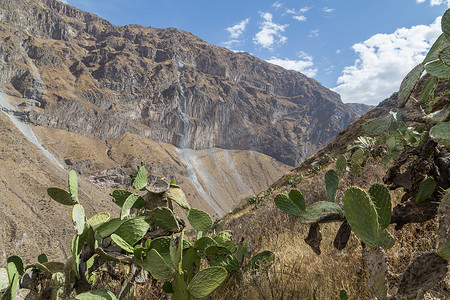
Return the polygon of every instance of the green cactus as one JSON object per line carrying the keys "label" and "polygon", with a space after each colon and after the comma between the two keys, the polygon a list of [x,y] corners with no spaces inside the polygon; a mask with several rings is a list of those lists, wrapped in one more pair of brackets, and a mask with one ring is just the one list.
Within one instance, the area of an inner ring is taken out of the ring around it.
{"label": "green cactus", "polygon": [[306,209],[306,202],[303,195],[300,191],[296,189],[292,189],[289,193],[288,195],[291,200],[300,210],[305,211]]}
{"label": "green cactus", "polygon": [[65,205],[69,205],[71,206],[77,204],[77,202],[73,201],[73,200],[70,193],[63,189],[58,187],[51,187],[47,189],[47,194],[54,200],[61,204]]}
{"label": "green cactus", "polygon": [[443,61],[439,60],[438,61],[434,61],[426,65],[425,70],[431,75],[441,79],[449,78],[450,76],[450,68]]}
{"label": "green cactus", "polygon": [[78,181],[76,172],[73,170],[72,169],[69,173],[68,178],[68,182],[69,192],[74,203],[78,203]]}
{"label": "green cactus", "polygon": [[139,209],[144,207],[146,203],[142,197],[136,194],[132,193],[127,198],[124,202],[122,206],[120,217],[122,219],[127,216],[130,215],[131,210],[133,207]]}
{"label": "green cactus", "polygon": [[175,217],[173,213],[169,208],[165,207],[158,207],[147,213],[149,217],[156,225],[157,225],[161,228],[168,231],[173,232],[179,232],[180,228],[178,222]]}
{"label": "green cactus", "polygon": [[375,248],[378,246],[378,218],[375,206],[370,200],[369,195],[365,192],[358,188],[354,187],[346,190],[342,199],[345,216],[352,229],[364,243],[370,247]]}
{"label": "green cactus", "polygon": [[177,186],[171,185],[170,189],[166,192],[166,196],[171,200],[178,204],[181,207],[185,209],[190,209],[190,206],[184,193],[181,188]]}
{"label": "green cactus", "polygon": [[423,62],[425,64],[439,59],[439,53],[445,48],[448,46],[448,41],[443,32],[434,43],[429,51],[426,56]]}
{"label": "green cactus", "polygon": [[276,255],[271,251],[266,250],[259,253],[252,257],[250,261],[251,268],[255,270],[266,268],[274,264],[275,263]]}
{"label": "green cactus", "polygon": [[111,240],[118,246],[125,251],[130,253],[134,253],[134,248],[118,235],[116,234],[111,234]]}
{"label": "green cactus", "polygon": [[63,273],[59,272],[56,273],[51,276],[52,284],[52,299],[54,300],[58,300],[62,298],[60,298],[64,293],[65,277]]}
{"label": "green cactus", "polygon": [[72,211],[72,218],[77,235],[81,235],[83,233],[85,226],[85,214],[83,206],[79,204],[75,204]]}
{"label": "green cactus", "polygon": [[446,38],[450,41],[450,12],[448,9],[444,14],[441,20],[441,28]]}
{"label": "green cactus", "polygon": [[377,211],[378,219],[379,226],[383,229],[388,227],[390,223],[391,219],[391,209],[392,211],[391,198],[388,189],[384,185],[378,184],[373,184],[369,190],[370,199],[374,204]]}
{"label": "green cactus", "polygon": [[187,217],[189,221],[189,222],[194,229],[198,231],[206,231],[210,230],[213,224],[213,221],[209,214],[201,210],[195,209],[196,208],[192,208],[187,211]]}
{"label": "green cactus", "polygon": [[114,233],[119,236],[129,244],[133,246],[140,240],[144,237],[150,227],[149,221],[149,217],[140,216],[142,217],[137,217],[127,220],[117,228]]}
{"label": "green cactus", "polygon": [[376,119],[368,122],[363,125],[363,128],[367,134],[373,136],[377,136],[379,135],[388,129],[391,125],[392,121],[392,117],[391,116],[387,116],[385,117]]}
{"label": "green cactus", "polygon": [[306,224],[319,222],[330,218],[335,219],[342,219],[343,215],[343,212],[340,206],[332,202],[324,201],[318,201],[307,207],[306,212],[300,216],[300,222]]}
{"label": "green cactus", "polygon": [[341,155],[337,158],[336,163],[336,168],[339,172],[343,173],[345,171],[347,164],[347,157],[346,159],[345,155]]}
{"label": "green cactus", "polygon": [[415,200],[417,204],[419,204],[430,197],[433,193],[436,187],[436,184],[435,180],[431,177],[429,177],[425,179],[419,184],[419,189]]}
{"label": "green cactus", "polygon": [[213,239],[212,238],[207,236],[204,236],[194,242],[194,248],[201,252],[205,251],[208,247],[212,246],[217,245],[217,242]]}
{"label": "green cactus", "polygon": [[232,234],[230,230],[225,230],[220,232],[213,238],[214,240],[219,246],[227,248],[230,252],[234,253],[236,251],[237,247],[237,245],[231,241],[231,236]]}
{"label": "green cactus", "polygon": [[148,183],[147,177],[148,175],[146,170],[145,165],[142,161],[141,164],[138,168],[138,169],[137,173],[133,176],[131,176],[131,185],[134,189],[138,190],[142,190],[145,189],[145,188]]}
{"label": "green cactus", "polygon": [[347,293],[344,289],[341,289],[339,293],[339,296],[340,300],[348,300],[349,298],[349,297]]}
{"label": "green cactus", "polygon": [[388,232],[386,228],[379,230],[379,236],[378,245],[383,248],[386,249],[388,249],[394,246],[395,242],[395,238]]}
{"label": "green cactus", "polygon": [[211,246],[206,249],[205,253],[208,259],[210,266],[221,266],[225,268],[229,274],[236,272],[240,270],[240,265],[236,258],[233,255],[231,251],[226,248],[217,246]]}
{"label": "green cactus", "polygon": [[122,220],[119,218],[114,218],[102,224],[98,227],[96,231],[102,239],[109,236],[117,230],[126,220]]}
{"label": "green cactus", "polygon": [[74,272],[76,277],[79,279],[81,278],[80,275],[79,269],[80,263],[80,254],[81,252],[79,243],[80,237],[79,235],[75,235],[72,239],[71,245],[72,259],[72,269]]}
{"label": "green cactus", "polygon": [[192,296],[196,298],[203,298],[208,296],[222,284],[225,280],[228,274],[225,268],[218,266],[212,267],[204,269],[197,273],[188,285],[187,289]]}
{"label": "green cactus", "polygon": [[94,230],[96,230],[103,224],[109,220],[110,216],[110,214],[106,212],[102,212],[95,215],[88,219],[88,221],[87,221]]}
{"label": "green cactus", "polygon": [[450,146],[450,122],[443,122],[436,125],[431,128],[429,134],[431,138],[432,139],[438,143],[444,145],[448,147]]}
{"label": "green cactus", "polygon": [[398,105],[401,107],[405,105],[412,91],[416,85],[417,82],[423,72],[425,68],[424,64],[422,62],[418,65],[409,72],[403,80],[400,87],[398,95]]}
{"label": "green cactus", "polygon": [[40,264],[48,262],[48,258],[46,254],[44,253],[43,253],[39,255],[37,259],[39,263],[42,263]]}
{"label": "green cactus", "polygon": [[182,265],[183,274],[185,275],[186,281],[190,281],[197,271],[197,270],[201,264],[201,259],[197,250],[192,246],[184,250],[183,254]]}
{"label": "green cactus", "polygon": [[284,194],[278,194],[275,198],[274,200],[277,207],[286,213],[299,217],[304,209],[301,209],[304,207],[300,206],[300,207],[295,203],[293,201],[290,197]]}
{"label": "green cactus", "polygon": [[86,292],[79,294],[75,297],[75,300],[117,300],[117,299],[113,293],[109,291],[103,290],[91,290]]}
{"label": "green cactus", "polygon": [[154,249],[150,249],[147,254],[145,259],[142,265],[146,270],[150,272],[155,279],[171,279],[175,272],[174,268],[170,266],[162,256]]}
{"label": "green cactus", "polygon": [[325,180],[327,196],[329,202],[335,202],[336,198],[336,194],[338,189],[339,178],[337,172],[334,170],[330,170],[326,172],[325,176]]}

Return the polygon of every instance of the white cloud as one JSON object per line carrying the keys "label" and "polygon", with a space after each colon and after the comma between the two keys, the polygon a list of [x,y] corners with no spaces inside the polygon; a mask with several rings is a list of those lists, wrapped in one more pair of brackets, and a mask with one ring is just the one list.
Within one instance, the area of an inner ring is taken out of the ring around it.
{"label": "white cloud", "polygon": [[337,80],[338,86],[332,89],[340,94],[344,102],[356,102],[370,104],[376,104],[380,101],[390,96],[393,92],[397,91],[402,80],[407,73],[424,59],[426,53],[437,38],[441,34],[440,23],[441,16],[430,25],[419,25],[408,28],[401,28],[390,34],[376,34],[364,42],[353,45],[353,49],[358,57],[353,66],[348,66],[344,68],[343,73]]}
{"label": "white cloud", "polygon": [[273,7],[274,7],[276,11],[278,9],[284,4],[279,2],[279,1],[277,1],[273,3],[272,6]]}
{"label": "white cloud", "polygon": [[309,35],[307,35],[311,38],[314,38],[319,36],[319,29],[313,29],[315,30],[311,30]]}
{"label": "white cloud", "polygon": [[[444,4],[446,2],[447,2],[447,6],[450,8],[450,0],[445,1],[443,0],[430,0],[430,6],[438,6]],[[416,3],[421,3],[426,2],[426,0],[416,0]]]}
{"label": "white cloud", "polygon": [[289,14],[297,15],[306,13],[307,12],[312,8],[310,7],[304,7],[297,10],[295,9],[286,9],[286,13]]}
{"label": "white cloud", "polygon": [[262,46],[264,48],[271,49],[275,43],[283,43],[287,41],[287,37],[284,36],[280,33],[285,31],[285,28],[289,26],[288,24],[281,25],[274,23],[272,19],[273,17],[271,13],[260,13],[261,17],[265,20],[260,24],[260,30],[253,39],[255,44]]}
{"label": "white cloud", "polygon": [[301,15],[299,16],[293,16],[294,19],[298,21],[306,21],[307,20],[305,16]]}
{"label": "white cloud", "polygon": [[313,68],[314,63],[313,62],[313,58],[305,53],[301,51],[299,54],[300,60],[291,60],[287,58],[283,59],[273,57],[267,61],[270,63],[280,66],[286,69],[300,72],[310,77],[314,77],[317,73],[317,68]]}
{"label": "white cloud", "polygon": [[336,52],[336,54],[339,54],[343,51],[341,49],[337,49]]}
{"label": "white cloud", "polygon": [[226,29],[230,34],[230,38],[231,38],[235,39],[240,37],[245,30],[245,29],[249,22],[249,18],[248,18],[244,20],[243,20],[239,23],[231,27],[226,28]]}
{"label": "white cloud", "polygon": [[323,12],[328,13],[330,13],[334,11],[336,9],[325,7],[321,10],[323,10]]}

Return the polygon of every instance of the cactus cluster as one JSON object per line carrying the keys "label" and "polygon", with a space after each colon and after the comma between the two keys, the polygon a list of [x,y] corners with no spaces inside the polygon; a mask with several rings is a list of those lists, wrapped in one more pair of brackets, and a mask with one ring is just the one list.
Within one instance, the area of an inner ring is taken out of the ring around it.
{"label": "cactus cluster", "polygon": [[[72,217],[75,233],[71,242],[72,257],[69,262],[69,272],[64,263],[50,262],[45,254],[39,255],[38,262],[30,267],[51,280],[53,299],[60,299],[67,283],[72,286],[79,281],[86,283],[95,279],[97,269],[102,261],[110,261],[128,265],[135,264],[139,270],[151,274],[153,278],[164,281],[164,291],[173,293],[173,299],[206,298],[223,283],[227,277],[235,273],[247,270],[259,271],[274,264],[275,256],[272,251],[264,251],[248,258],[247,244],[243,242],[235,243],[231,240],[231,231],[210,232],[213,226],[213,221],[209,214],[201,210],[191,207],[181,188],[174,182],[170,184],[163,179],[159,179],[152,183],[148,182],[145,164],[141,163],[136,174],[132,176],[131,186],[137,191],[116,190],[111,193],[112,201],[120,207],[120,217],[111,219],[109,213],[103,212],[87,218],[78,198],[78,183],[76,171],[70,171],[68,178],[68,191],[58,187],[50,187],[47,191],[51,198],[61,204],[72,206]],[[5,290],[1,299],[15,299],[19,278],[25,272],[22,260],[17,256],[13,256],[8,259],[8,268],[4,276],[0,268],[0,289]],[[190,243],[184,235],[185,222],[174,215],[173,202],[186,211],[187,220],[196,232],[197,239]],[[115,295],[109,291],[101,290],[93,290],[77,295],[75,299],[116,299]],[[131,281],[126,281],[127,286],[132,287]],[[210,266],[202,269],[206,264]]]}

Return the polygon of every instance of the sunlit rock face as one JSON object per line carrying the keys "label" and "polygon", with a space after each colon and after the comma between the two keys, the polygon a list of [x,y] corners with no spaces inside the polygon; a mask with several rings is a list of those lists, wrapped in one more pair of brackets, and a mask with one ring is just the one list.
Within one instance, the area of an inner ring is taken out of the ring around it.
{"label": "sunlit rock face", "polygon": [[[68,248],[64,248],[70,238],[61,232],[43,233],[34,239],[34,233],[49,220],[46,187],[53,182],[64,184],[67,169],[75,169],[84,178],[91,212],[115,208],[104,204],[108,191],[115,187],[126,187],[129,182],[128,175],[140,161],[145,161],[153,174],[177,179],[186,191],[194,206],[205,209],[216,217],[224,215],[242,199],[265,189],[288,170],[327,143],[359,115],[360,110],[351,109],[341,102],[339,95],[300,73],[286,70],[256,58],[247,53],[235,53],[227,49],[210,45],[192,34],[174,28],[162,29],[133,25],[118,27],[98,17],[55,0],[0,0],[0,57],[1,129],[3,133],[0,173],[5,195],[2,209],[4,220],[8,219],[8,229],[1,232],[1,240],[12,240],[25,234],[27,239],[36,243],[58,243],[55,253],[65,257]],[[39,169],[39,174],[29,178],[23,175],[25,164],[28,170]],[[71,222],[57,223],[58,227],[70,232]],[[24,243],[9,243],[5,249],[17,250]],[[35,225],[27,227],[22,219],[14,217],[16,213]],[[96,186],[104,196],[92,196]],[[51,213],[60,213],[59,208],[51,206]],[[1,252],[0,263],[8,253]],[[30,206],[25,193],[34,201]]]}

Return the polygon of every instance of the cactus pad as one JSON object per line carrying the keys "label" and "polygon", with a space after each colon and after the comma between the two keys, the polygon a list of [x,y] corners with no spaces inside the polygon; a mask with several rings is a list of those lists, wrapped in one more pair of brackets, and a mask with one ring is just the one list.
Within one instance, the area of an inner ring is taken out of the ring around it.
{"label": "cactus pad", "polygon": [[379,246],[385,249],[388,249],[394,246],[395,242],[395,238],[391,235],[387,229],[383,229],[379,230],[379,240],[378,242]]}
{"label": "cactus pad", "polygon": [[172,232],[176,232],[180,231],[180,228],[178,222],[175,217],[173,213],[169,208],[165,207],[157,207],[148,213],[148,215],[153,222],[158,226],[163,229]]}
{"label": "cactus pad", "polygon": [[170,189],[166,192],[167,197],[176,203],[181,207],[185,209],[190,209],[190,206],[188,201],[184,193],[181,188],[177,187],[171,185]]}
{"label": "cactus pad", "polygon": [[387,116],[385,117],[379,118],[368,122],[363,125],[363,129],[364,129],[366,133],[372,136],[376,136],[379,135],[385,131],[389,128],[392,122],[392,120],[391,116]]}
{"label": "cactus pad", "polygon": [[356,187],[353,187],[346,190],[342,199],[345,216],[352,229],[364,243],[370,247],[375,248],[378,246],[378,218],[375,206],[371,202],[367,193]]}
{"label": "cactus pad", "polygon": [[171,279],[175,271],[170,265],[168,265],[161,255],[154,249],[150,249],[143,264],[144,269],[150,272],[154,278],[159,280],[162,279]]}
{"label": "cactus pad", "polygon": [[97,232],[101,238],[104,238],[109,236],[117,230],[125,221],[118,218],[114,218],[104,223],[98,227]]}
{"label": "cactus pad", "polygon": [[127,197],[122,206],[120,217],[122,219],[126,216],[130,215],[131,210],[133,207],[139,209],[144,207],[145,206],[145,202],[143,198],[136,194],[133,193]]}
{"label": "cactus pad", "polygon": [[68,178],[68,182],[69,192],[71,196],[73,202],[78,203],[78,181],[76,172],[73,170],[72,169],[69,173]]}
{"label": "cactus pad", "polygon": [[146,217],[138,217],[131,219],[127,220],[114,232],[118,235],[123,239],[129,244],[133,246],[140,240],[142,239],[147,232],[150,226],[149,223],[149,219]]}
{"label": "cactus pad", "polygon": [[443,49],[449,45],[449,43],[445,36],[443,32],[434,43],[431,48],[428,52],[423,62],[425,64],[436,60],[439,59],[439,54]]}
{"label": "cactus pad", "polygon": [[411,70],[402,81],[398,94],[398,107],[403,107],[406,103],[412,91],[424,70],[425,68],[423,63],[421,63]]}
{"label": "cactus pad", "polygon": [[274,264],[275,263],[276,255],[271,251],[266,250],[259,253],[252,257],[251,262],[251,268],[254,269],[267,268]]}
{"label": "cactus pad", "polygon": [[299,217],[302,213],[301,209],[292,201],[292,199],[286,195],[282,194],[278,194],[275,198],[275,203],[278,208],[286,213]]}
{"label": "cactus pad", "polygon": [[131,176],[131,185],[134,189],[139,190],[141,190],[145,188],[148,183],[147,178],[147,172],[145,166],[145,165],[142,161],[141,164],[138,168],[138,169],[137,173],[133,176]]}
{"label": "cactus pad", "polygon": [[384,185],[380,184],[373,184],[368,192],[371,200],[374,204],[377,211],[379,225],[381,228],[385,228],[389,226],[391,218],[391,198],[388,189]]}
{"label": "cactus pad", "polygon": [[101,225],[109,220],[110,216],[110,214],[106,212],[102,212],[95,215],[88,219],[88,223],[91,225],[94,230],[97,230],[99,227]]}
{"label": "cactus pad", "polygon": [[195,230],[200,231],[205,231],[210,230],[213,224],[212,218],[211,218],[209,214],[201,210],[200,210],[194,208],[187,210],[187,217],[189,221],[189,222]]}
{"label": "cactus pad", "polygon": [[194,248],[200,251],[204,251],[210,246],[218,245],[217,244],[217,242],[211,238],[207,236],[205,236],[195,241],[194,246]]}
{"label": "cactus pad", "polygon": [[203,298],[209,295],[221,285],[225,280],[228,274],[225,268],[218,266],[216,267],[212,267],[204,269],[197,273],[194,277],[189,284],[187,288],[191,295],[197,298]]}
{"label": "cactus pad", "polygon": [[77,234],[80,235],[83,233],[85,226],[85,214],[83,206],[79,204],[75,204],[72,211],[72,221],[73,219],[75,229]]}
{"label": "cactus pad", "polygon": [[42,263],[40,264],[48,262],[48,258],[46,254],[44,253],[43,253],[39,255],[37,259],[39,263]]}
{"label": "cactus pad", "polygon": [[123,239],[119,236],[116,234],[112,234],[111,236],[111,240],[118,246],[125,251],[130,253],[134,253],[134,248]]}
{"label": "cactus pad", "polygon": [[214,240],[219,246],[227,248],[230,252],[234,253],[237,248],[237,245],[231,241],[231,236],[232,234],[230,230],[225,230],[220,232],[213,238]]}
{"label": "cactus pad", "polygon": [[429,177],[425,179],[419,184],[419,189],[415,200],[417,204],[421,203],[432,195],[436,187],[436,183],[434,179],[431,177]]}
{"label": "cactus pad", "polygon": [[443,61],[439,60],[438,61],[434,61],[426,65],[426,71],[431,75],[441,79],[449,78],[450,76],[450,67],[446,65]]}
{"label": "cactus pad", "polygon": [[58,187],[51,187],[47,189],[47,194],[54,200],[61,204],[65,205],[69,205],[71,206],[76,204],[78,202],[74,202],[70,194],[70,193],[63,189]]}
{"label": "cactus pad", "polygon": [[211,267],[212,266],[221,266],[225,268],[230,274],[234,272],[239,271],[240,267],[239,263],[233,255],[229,250],[223,247],[215,246],[211,246],[206,249],[205,253]]}
{"label": "cactus pad", "polygon": [[75,235],[72,239],[71,245],[72,259],[72,269],[74,272],[76,277],[79,278],[80,278],[79,266],[80,264],[79,241],[80,237],[79,235]]}
{"label": "cactus pad", "polygon": [[16,272],[20,275],[23,275],[25,272],[24,264],[22,258],[16,255],[14,255],[9,257],[8,257],[7,261],[8,273],[9,278],[11,279],[11,275]]}
{"label": "cactus pad", "polygon": [[322,201],[318,201],[307,207],[306,212],[300,216],[300,223],[314,223],[327,220],[329,221],[343,218],[343,212],[340,206],[332,202]]}
{"label": "cactus pad", "polygon": [[441,28],[447,39],[450,40],[450,10],[447,10],[444,14],[441,20]]}
{"label": "cactus pad", "polygon": [[109,291],[103,290],[91,290],[86,292],[79,294],[75,297],[75,300],[117,300],[117,299],[113,293]]}
{"label": "cactus pad", "polygon": [[303,211],[307,210],[306,209],[306,202],[303,195],[300,191],[296,189],[292,189],[289,193],[289,197],[294,204]]}
{"label": "cactus pad", "polygon": [[337,172],[334,170],[330,170],[326,172],[325,176],[325,180],[327,196],[329,202],[335,202],[336,198],[336,194],[338,189],[339,178]]}
{"label": "cactus pad", "polygon": [[345,171],[347,164],[347,160],[345,156],[343,155],[341,155],[337,158],[336,163],[336,169],[341,173]]}
{"label": "cactus pad", "polygon": [[152,193],[156,194],[160,194],[165,192],[169,190],[170,185],[168,182],[161,178],[157,178],[155,181],[150,184],[149,183],[146,187],[146,190]]}
{"label": "cactus pad", "polygon": [[437,142],[441,144],[449,147],[450,145],[450,122],[443,122],[436,125],[431,128],[429,134],[432,139]]}

